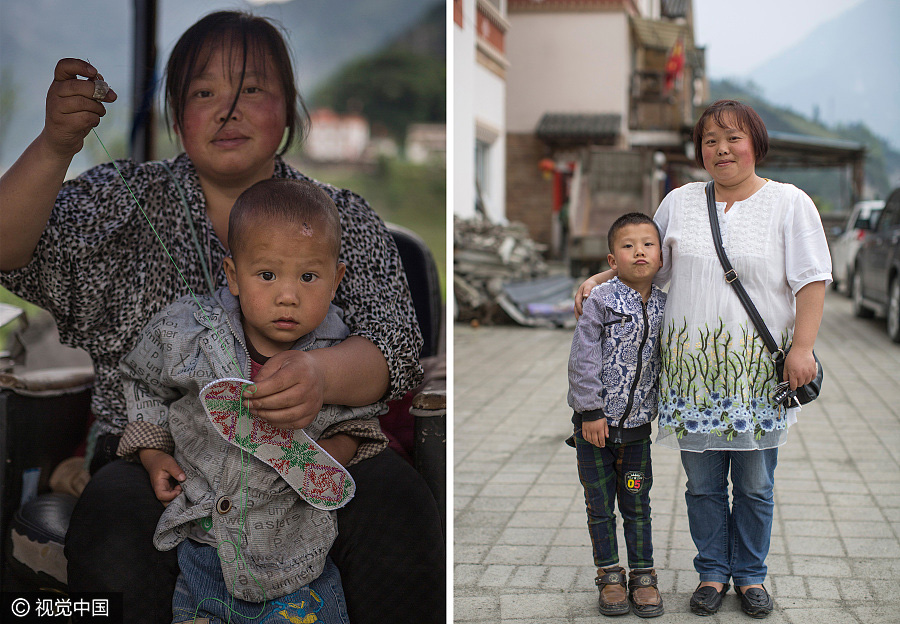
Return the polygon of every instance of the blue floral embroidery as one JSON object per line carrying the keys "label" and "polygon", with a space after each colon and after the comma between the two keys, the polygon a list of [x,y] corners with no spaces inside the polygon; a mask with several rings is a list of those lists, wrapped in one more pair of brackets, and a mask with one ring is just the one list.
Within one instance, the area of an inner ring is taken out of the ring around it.
{"label": "blue floral embroidery", "polygon": [[[679,438],[692,433],[714,433],[730,440],[737,435],[754,435],[758,439],[770,432],[786,428],[785,416],[775,409],[768,398],[774,386],[774,366],[756,332],[743,327],[739,341],[734,340],[721,321],[716,328],[700,327],[698,340],[692,344],[688,336],[686,318],[680,328],[671,322],[663,336],[661,386],[659,409],[659,428],[676,434]],[[782,344],[786,343],[788,336],[782,336]]]}

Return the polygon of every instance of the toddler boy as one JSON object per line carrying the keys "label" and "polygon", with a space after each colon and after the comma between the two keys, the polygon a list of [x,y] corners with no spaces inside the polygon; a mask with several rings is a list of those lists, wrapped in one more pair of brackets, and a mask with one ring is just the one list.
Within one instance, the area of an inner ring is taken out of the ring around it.
{"label": "toddler boy", "polygon": [[[142,333],[139,343],[121,362],[129,420],[118,454],[138,458],[147,470],[158,499],[167,505],[154,534],[154,545],[162,551],[177,547],[180,570],[173,603],[174,623],[188,622],[199,616],[215,621],[260,622],[277,613],[284,621],[346,621],[346,611],[337,567],[326,557],[337,533],[335,511],[339,495],[352,496],[352,480],[340,466],[374,455],[388,444],[376,417],[386,409],[383,402],[361,407],[326,405],[301,433],[278,429],[243,410],[239,393],[229,403],[232,414],[222,407],[222,392],[212,402],[204,389],[211,381],[253,378],[269,358],[289,349],[305,351],[335,345],[350,334],[332,300],[346,268],[339,260],[341,233],[340,217],[332,201],[316,185],[298,180],[272,179],[259,182],[240,195],[230,213],[228,240],[231,255],[223,261],[228,284],[213,296],[183,297],[159,313]],[[305,441],[304,433],[312,440],[334,436],[352,440],[350,456],[341,457],[341,445],[329,445],[334,457]],[[261,448],[285,452],[282,459],[262,454]]]}

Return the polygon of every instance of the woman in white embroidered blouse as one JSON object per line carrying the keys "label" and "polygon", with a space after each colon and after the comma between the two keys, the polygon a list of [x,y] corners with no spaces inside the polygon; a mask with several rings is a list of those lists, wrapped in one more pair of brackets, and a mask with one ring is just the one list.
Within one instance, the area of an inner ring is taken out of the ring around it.
{"label": "woman in white embroidered blouse", "polygon": [[[704,616],[716,612],[732,580],[745,612],[762,618],[773,609],[773,601],[763,586],[772,524],[774,476],[778,447],[786,441],[788,428],[796,419],[796,410],[778,411],[769,398],[776,382],[773,363],[733,288],[725,281],[712,239],[703,182],[694,182],[674,190],[665,197],[654,217],[662,233],[663,267],[656,280],[670,285],[661,340],[663,367],[660,382],[658,443],[680,450],[688,479],[686,496],[691,533],[699,554],[693,559],[701,582],[691,599],[691,610]],[[793,345],[783,368],[792,389],[813,380],[817,370],[812,351],[822,314],[826,284],[831,281],[830,256],[818,211],[808,196],[796,187],[760,178],[754,169],[768,151],[768,134],[757,113],[742,103],[726,100],[714,103],[703,113],[693,131],[697,163],[709,173],[715,184],[716,204],[725,250],[741,280],[777,342]],[[588,279],[578,291],[576,307],[593,286],[612,276],[609,271]],[[729,505],[727,478],[731,472],[733,503]]]}

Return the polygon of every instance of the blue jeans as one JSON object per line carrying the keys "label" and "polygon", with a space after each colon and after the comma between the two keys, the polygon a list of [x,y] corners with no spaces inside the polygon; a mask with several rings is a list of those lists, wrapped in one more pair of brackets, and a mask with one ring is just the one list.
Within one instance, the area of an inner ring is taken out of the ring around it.
{"label": "blue jeans", "polygon": [[653,568],[653,560],[649,493],[652,483],[652,470],[649,438],[625,444],[613,444],[608,441],[603,449],[585,441],[579,427],[574,434],[579,476],[584,489],[589,531],[592,543],[595,567],[606,567],[618,564],[619,558],[616,531],[615,507],[617,502],[622,519],[629,569]]}
{"label": "blue jeans", "polygon": [[228,585],[223,577],[216,548],[186,539],[177,547],[178,559],[181,572],[177,579],[173,602],[173,623],[194,622],[195,618],[207,618],[211,624],[268,624],[297,622],[325,624],[349,624],[339,572],[332,560],[328,557],[322,574],[310,584],[286,596],[271,599],[263,603],[248,602],[232,597],[228,591]]}
{"label": "blue jeans", "polygon": [[[701,580],[728,583],[732,578],[736,587],[764,583],[767,572],[765,561],[769,550],[774,508],[774,473],[777,462],[777,448],[751,451],[706,451],[701,453],[682,451],[681,458],[687,477],[687,490],[685,494],[691,535],[698,552],[693,562]],[[729,506],[728,476],[730,470],[733,500]]]}

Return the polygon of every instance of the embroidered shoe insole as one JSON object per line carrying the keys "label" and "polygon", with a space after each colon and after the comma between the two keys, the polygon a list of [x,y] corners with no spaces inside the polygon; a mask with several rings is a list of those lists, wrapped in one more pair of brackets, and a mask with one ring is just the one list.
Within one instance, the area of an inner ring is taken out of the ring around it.
{"label": "embroidered shoe insole", "polygon": [[209,383],[200,391],[200,400],[212,424],[225,440],[245,450],[274,468],[303,499],[315,508],[326,510],[333,510],[344,506],[355,494],[355,483],[346,469],[316,443],[302,430],[279,429],[251,414],[242,405],[242,393],[245,386],[252,385],[252,381],[236,378],[225,378]]}

